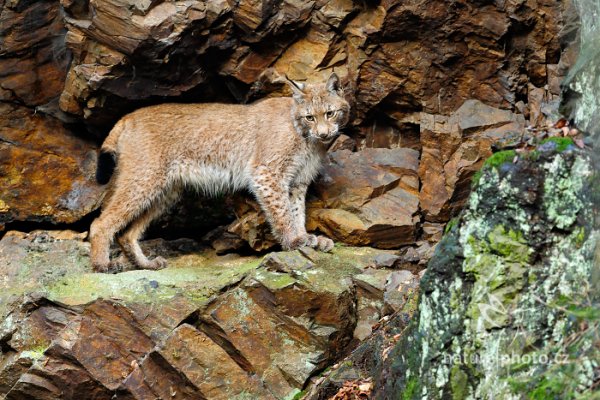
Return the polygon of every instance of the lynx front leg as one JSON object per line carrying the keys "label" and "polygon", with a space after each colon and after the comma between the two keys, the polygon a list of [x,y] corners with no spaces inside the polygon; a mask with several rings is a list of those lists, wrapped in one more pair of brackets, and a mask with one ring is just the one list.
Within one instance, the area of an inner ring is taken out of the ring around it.
{"label": "lynx front leg", "polygon": [[332,250],[334,246],[334,242],[330,239],[324,236],[316,236],[307,233],[305,225],[306,215],[305,205],[306,201],[306,195],[308,184],[301,184],[292,188],[290,192],[290,200],[293,218],[295,223],[296,229],[300,236],[306,236],[310,237],[309,241],[312,245],[309,247],[314,247],[321,251],[328,252]]}
{"label": "lynx front leg", "polygon": [[282,180],[272,176],[268,177],[263,177],[255,178],[254,187],[254,193],[264,212],[275,236],[280,242],[283,248],[287,250],[305,246],[316,247],[317,241],[315,237],[298,231],[296,222],[292,213],[292,207],[290,202],[289,189]]}
{"label": "lynx front leg", "polygon": [[306,194],[308,186],[307,184],[300,184],[290,189],[290,199],[291,209],[296,229],[299,234],[306,234],[305,221],[306,218],[305,213],[305,204]]}

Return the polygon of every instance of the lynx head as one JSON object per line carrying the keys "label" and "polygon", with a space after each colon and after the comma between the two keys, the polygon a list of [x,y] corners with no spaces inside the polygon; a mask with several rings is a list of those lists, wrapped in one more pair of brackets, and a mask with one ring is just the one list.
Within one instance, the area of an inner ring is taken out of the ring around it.
{"label": "lynx head", "polygon": [[306,140],[328,144],[335,139],[348,121],[349,117],[350,106],[344,97],[344,93],[337,75],[333,72],[325,84],[307,85],[288,80],[293,93],[294,105],[292,111],[292,116],[295,128]]}

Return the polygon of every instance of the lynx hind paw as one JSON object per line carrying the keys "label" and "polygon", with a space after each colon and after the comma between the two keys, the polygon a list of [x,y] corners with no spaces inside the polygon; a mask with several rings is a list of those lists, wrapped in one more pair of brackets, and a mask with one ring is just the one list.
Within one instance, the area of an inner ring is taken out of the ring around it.
{"label": "lynx hind paw", "polygon": [[323,252],[331,252],[334,247],[334,243],[331,239],[324,236],[317,236],[317,244],[316,249]]}
{"label": "lynx hind paw", "polygon": [[93,265],[93,268],[94,272],[101,273],[115,274],[123,271],[124,267],[122,263],[117,260],[113,261],[112,261],[107,265]]}
{"label": "lynx hind paw", "polygon": [[97,273],[108,273],[110,269],[110,264],[106,265],[94,264],[92,267],[93,271]]}
{"label": "lynx hind paw", "polygon": [[146,265],[145,264],[144,269],[154,270],[158,270],[166,268],[168,263],[166,259],[162,257],[158,256],[152,260]]}

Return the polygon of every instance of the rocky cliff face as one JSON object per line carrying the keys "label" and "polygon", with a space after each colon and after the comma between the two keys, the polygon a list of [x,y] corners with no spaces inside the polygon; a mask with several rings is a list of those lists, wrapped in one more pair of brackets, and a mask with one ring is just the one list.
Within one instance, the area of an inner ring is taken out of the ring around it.
{"label": "rocky cliff face", "polygon": [[[345,382],[363,379],[375,398],[517,398],[519,393],[556,394],[567,378],[571,395],[597,384],[597,314],[584,295],[592,268],[591,199],[585,195],[591,169],[587,156],[565,138],[551,139],[528,154],[509,150],[490,157],[493,149],[510,149],[526,140],[539,144],[531,133],[555,119],[561,80],[574,61],[576,16],[571,2],[495,1],[260,1],[0,0],[0,232],[13,228],[45,228],[27,233],[9,231],[0,241],[0,393],[8,399],[196,399],[293,398],[313,380],[308,398],[330,398]],[[104,189],[93,182],[97,146],[118,118],[136,108],[162,102],[250,102],[262,97],[288,95],[282,77],[312,81],[322,80],[333,70],[343,77],[354,114],[350,128],[333,144],[320,178],[309,191],[307,225],[341,242],[331,255],[305,250],[257,257],[247,250],[267,251],[275,245],[256,203],[244,194],[212,202],[191,196],[154,227],[154,236],[181,238],[173,241],[158,239],[144,243],[146,251],[168,256],[171,268],[160,271],[128,271],[115,275],[91,274],[85,233],[47,230],[49,224],[64,224],[83,229],[102,199]],[[419,279],[437,244],[437,251],[423,280],[418,304]],[[324,369],[358,345],[348,360],[329,370]],[[184,238],[193,230],[209,247]],[[566,361],[558,365],[530,361],[542,358]]]}
{"label": "rocky cliff face", "polygon": [[307,399],[328,399],[349,379],[372,381],[372,399],[480,399],[497,398],[508,399],[585,398],[597,390],[598,376],[599,344],[598,291],[595,285],[600,264],[594,264],[594,253],[600,233],[593,223],[594,209],[591,192],[595,180],[590,154],[581,152],[569,141],[551,140],[531,152],[516,157],[512,151],[498,153],[488,160],[463,212],[449,227],[429,264],[421,283],[417,310],[407,329],[403,329],[404,315],[394,316],[382,332],[366,341],[347,359],[343,361],[312,389]]}
{"label": "rocky cliff face", "polygon": [[[465,203],[470,180],[499,138],[521,133],[523,126],[540,124],[560,92],[559,83],[572,61],[572,51],[568,50],[570,3],[491,2],[387,1],[362,3],[349,1],[210,1],[142,2],[122,1],[5,1],[0,15],[3,59],[0,63],[2,114],[2,156],[0,225],[15,221],[74,222],[98,206],[102,191],[91,180],[90,165],[94,165],[93,143],[86,143],[76,137],[99,141],[121,115],[142,106],[167,101],[204,101],[247,102],[265,96],[286,95],[282,75],[298,80],[322,80],[333,70],[343,77],[355,113],[352,126],[338,143],[310,201],[309,226],[347,243],[392,248],[411,245],[424,258],[439,238],[443,225]],[[241,198],[234,207],[239,220],[210,235],[219,251],[230,251],[246,244],[259,251],[274,245],[255,205]],[[13,168],[26,163],[44,166],[49,179],[40,179],[32,168]],[[186,227],[171,217],[162,223],[161,235],[170,226],[179,232]],[[195,220],[193,227],[229,223],[228,214],[209,223]],[[187,204],[175,214],[198,215],[198,208]],[[47,151],[51,135],[64,151]],[[346,185],[357,178],[360,185]]]}

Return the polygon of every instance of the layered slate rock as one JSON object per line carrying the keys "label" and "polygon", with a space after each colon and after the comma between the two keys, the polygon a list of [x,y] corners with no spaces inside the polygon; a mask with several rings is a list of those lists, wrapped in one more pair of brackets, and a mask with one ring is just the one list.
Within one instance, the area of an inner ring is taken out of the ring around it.
{"label": "layered slate rock", "polygon": [[[328,255],[308,249],[292,252],[272,253],[265,258],[215,255],[187,238],[170,242],[159,240],[142,243],[146,252],[168,256],[170,267],[160,271],[128,271],[113,275],[91,273],[89,262],[89,244],[83,240],[86,235],[67,231],[38,231],[27,234],[10,231],[0,242],[0,389],[7,399],[77,399],[86,398],[109,399],[116,395],[125,399],[230,399],[241,398],[281,399],[298,393],[313,374],[325,368],[364,336],[364,329],[389,311],[385,305],[401,304],[402,299],[385,299],[398,291],[397,273],[414,289],[419,277],[411,272],[390,269],[394,255],[389,252],[366,248],[341,248]],[[367,281],[374,285],[366,294],[362,288]]]}
{"label": "layered slate rock", "polygon": [[[442,1],[360,3],[347,0],[325,1],[177,1],[173,2],[116,0],[39,2],[7,1],[0,14],[2,36],[0,70],[0,100],[30,108],[28,118],[35,125],[39,113],[70,123],[68,130],[100,140],[121,116],[143,106],[166,102],[197,102],[214,101],[247,103],[264,97],[290,95],[283,77],[310,82],[323,81],[333,70],[343,78],[347,98],[352,102],[354,114],[347,135],[331,149],[358,151],[362,171],[380,163],[366,149],[404,149],[393,156],[400,165],[410,150],[418,151],[417,182],[389,185],[359,208],[354,204],[335,206],[317,201],[312,208],[321,211],[312,219],[311,226],[349,244],[371,244],[385,248],[410,246],[427,255],[435,242],[425,228],[429,224],[445,224],[460,208],[468,195],[470,178],[490,153],[489,146],[509,135],[520,137],[525,124],[542,125],[559,92],[558,83],[572,61],[574,51],[560,48],[570,33],[561,29],[572,8],[569,3],[538,4],[496,3],[473,7],[470,3],[458,1],[450,7]],[[249,247],[260,252],[272,248],[275,242],[257,206],[243,199],[227,211],[214,213],[205,207],[180,207],[151,234],[175,236],[181,231],[201,237],[216,225],[222,225],[210,238],[220,253]],[[51,179],[21,210],[12,205],[6,221],[72,222],[94,209],[87,201],[70,202],[77,209],[58,219],[39,215],[39,209],[61,210],[48,200],[48,193],[57,198],[63,197],[65,188]],[[88,171],[73,173],[68,164],[73,160],[61,159],[64,175],[87,191],[96,190],[86,182]],[[28,134],[27,128],[19,129],[6,140],[21,143]],[[30,155],[34,163],[44,165],[43,155]],[[370,174],[361,184],[379,186]],[[318,184],[318,198],[330,183]],[[337,174],[324,177],[344,180],[348,178]],[[232,209],[239,219],[230,225]],[[42,139],[35,146],[48,146]]]}
{"label": "layered slate rock", "polygon": [[309,229],[318,229],[333,238],[350,244],[373,245],[383,248],[392,248],[415,242],[418,205],[418,151],[410,149],[399,148],[395,149],[366,149],[358,153],[343,150],[329,154],[329,162],[325,167],[315,189],[318,200],[310,203],[308,225]]}
{"label": "layered slate rock", "polygon": [[0,15],[0,36],[2,40],[0,48],[0,101],[9,101],[32,106],[43,106],[58,111],[57,103],[49,104],[58,97],[64,88],[67,71],[70,60],[70,55],[65,43],[66,30],[63,21],[59,2],[50,0],[35,1],[17,0],[1,2]]}
{"label": "layered slate rock", "polygon": [[211,92],[217,91],[238,101],[253,98],[257,93],[281,90],[281,75],[300,80],[322,80],[333,68],[347,79],[356,100],[357,123],[369,119],[373,109],[378,109],[395,118],[417,110],[448,115],[468,99],[478,99],[496,107],[511,108],[531,90],[542,88],[565,74],[565,64],[559,64],[561,53],[558,39],[566,5],[551,3],[533,7],[527,4],[501,3],[475,7],[461,1],[450,7],[442,1],[359,3],[346,0],[326,1],[262,1],[216,2],[188,1],[167,2],[98,1],[93,3],[66,0],[61,3],[66,11],[67,43],[74,54],[61,100],[62,109],[100,123],[114,117],[113,107],[124,98],[137,101],[155,96],[176,96],[201,89]]}
{"label": "layered slate rock", "polygon": [[421,113],[421,141],[422,149],[419,176],[421,183],[419,198],[424,220],[430,222],[446,222],[461,209],[469,194],[472,175],[480,168],[483,161],[491,155],[492,146],[501,141],[505,145],[517,143],[525,130],[525,120],[522,114],[515,114],[507,110],[492,107],[478,100],[467,100],[449,117]]}

